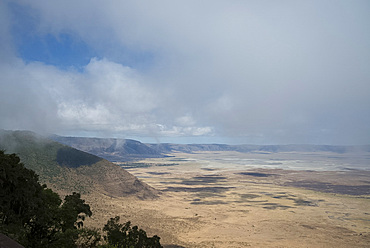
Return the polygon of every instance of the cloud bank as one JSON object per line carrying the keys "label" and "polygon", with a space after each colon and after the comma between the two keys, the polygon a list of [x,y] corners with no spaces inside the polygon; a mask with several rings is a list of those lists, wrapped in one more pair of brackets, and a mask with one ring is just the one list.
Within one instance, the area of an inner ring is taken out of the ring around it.
{"label": "cloud bank", "polygon": [[[277,143],[364,144],[370,141],[370,69],[370,34],[368,30],[370,4],[366,1],[309,1],[305,2],[287,1],[157,1],[153,2],[127,1],[27,1],[6,1],[1,3],[1,57],[0,61],[1,85],[0,100],[1,128],[41,130],[63,134],[133,137],[155,137],[158,141],[248,143],[270,144]],[[69,60],[69,66],[49,62],[63,60],[63,50],[65,59],[71,47],[81,52],[81,61]],[[31,50],[43,52],[45,57],[29,56]],[[54,49],[51,45],[50,36],[61,46]],[[28,40],[36,41],[28,43],[43,45],[26,45]],[[69,37],[67,47],[63,37]]]}

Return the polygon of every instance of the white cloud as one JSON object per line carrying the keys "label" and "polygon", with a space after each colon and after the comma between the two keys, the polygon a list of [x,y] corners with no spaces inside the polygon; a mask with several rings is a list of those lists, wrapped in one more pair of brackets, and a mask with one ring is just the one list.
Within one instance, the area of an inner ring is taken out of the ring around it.
{"label": "white cloud", "polygon": [[164,137],[168,136],[173,137],[180,137],[185,136],[183,137],[200,136],[208,136],[212,135],[213,131],[214,130],[210,127],[190,127],[172,126],[171,128],[161,125],[159,126],[161,131],[156,134]]}
{"label": "white cloud", "polygon": [[176,117],[175,123],[180,126],[191,126],[196,124],[196,122],[192,116],[190,115],[183,115],[185,116],[181,116],[177,118]]}
{"label": "white cloud", "polygon": [[152,113],[158,108],[164,108],[161,92],[144,85],[139,75],[132,69],[107,60],[92,59],[82,72],[60,70],[53,66],[49,66],[38,62],[25,64],[20,61],[12,66],[0,66],[0,72],[3,76],[1,83],[3,90],[0,95],[2,105],[1,112],[3,117],[0,122],[1,127],[8,129],[29,129],[41,132],[64,132],[79,130],[92,133],[103,132],[109,132],[113,134],[123,132],[127,135],[176,136],[210,134],[210,128],[198,127],[194,126],[196,122],[189,116],[178,117],[176,123],[182,126],[160,124],[156,125],[156,121],[163,121],[161,116],[156,116]]}
{"label": "white cloud", "polygon": [[[6,88],[3,92],[1,101],[19,112],[17,117],[8,112],[2,123],[14,123],[18,120],[23,120],[19,126],[31,123],[26,120],[34,118],[37,127],[46,118],[58,128],[105,129],[146,134],[154,133],[166,136],[209,135],[245,137],[244,143],[260,142],[293,143],[367,143],[370,137],[370,116],[365,114],[370,104],[370,73],[367,67],[370,62],[370,35],[368,29],[370,7],[367,1],[312,1],[308,2],[286,1],[282,2],[262,1],[167,1],[144,2],[138,1],[57,1],[36,0],[18,2],[32,12],[38,22],[36,32],[58,35],[64,32],[80,39],[97,52],[102,59],[92,58],[89,64],[80,72],[63,70],[40,63],[34,63],[0,68],[4,74],[1,84]],[[10,48],[11,36],[6,25],[9,21],[5,12],[0,32],[5,34],[0,41]],[[125,61],[142,60],[147,59],[145,69],[126,66]],[[21,110],[29,99],[36,99],[34,105],[47,114],[38,116],[29,104]],[[14,100],[15,89],[21,89],[19,102]],[[139,54],[145,54],[140,59],[135,56]]]}

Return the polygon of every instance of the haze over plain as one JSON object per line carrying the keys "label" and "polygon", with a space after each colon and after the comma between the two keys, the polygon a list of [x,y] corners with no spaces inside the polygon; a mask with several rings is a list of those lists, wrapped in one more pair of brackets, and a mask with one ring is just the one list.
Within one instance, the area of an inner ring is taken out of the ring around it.
{"label": "haze over plain", "polygon": [[0,129],[27,129],[64,135],[133,138],[146,142],[257,144],[277,144],[300,143],[344,145],[349,144],[368,144],[370,139],[370,48],[369,17],[370,5],[368,1],[221,1],[86,1],[11,1],[5,0],[0,2]]}

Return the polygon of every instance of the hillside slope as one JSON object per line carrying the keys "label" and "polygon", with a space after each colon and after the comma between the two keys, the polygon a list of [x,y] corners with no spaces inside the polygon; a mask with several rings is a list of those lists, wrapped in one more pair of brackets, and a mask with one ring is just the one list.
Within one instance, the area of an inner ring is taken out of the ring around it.
{"label": "hillside slope", "polygon": [[157,191],[141,181],[120,167],[106,160],[94,155],[72,148],[31,132],[27,131],[10,131],[0,130],[0,149],[4,150],[8,153],[17,153],[27,168],[34,170],[40,177],[40,181],[47,184],[50,188],[68,193],[75,191],[83,193],[88,193],[94,191],[99,191],[113,197],[128,196],[136,196],[140,198],[152,198],[157,195]]}
{"label": "hillside slope", "polygon": [[161,153],[142,143],[138,141],[129,139],[100,138],[71,137],[66,137],[54,135],[50,137],[53,140],[77,149],[83,151],[93,154],[113,162],[120,161],[128,161],[145,158],[153,158],[164,157]]}

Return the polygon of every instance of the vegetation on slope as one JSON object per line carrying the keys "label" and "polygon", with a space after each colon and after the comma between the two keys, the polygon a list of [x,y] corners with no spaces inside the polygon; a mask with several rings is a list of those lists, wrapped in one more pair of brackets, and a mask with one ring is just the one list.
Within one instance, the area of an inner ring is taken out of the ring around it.
{"label": "vegetation on slope", "polygon": [[76,149],[90,153],[106,159],[110,161],[115,162],[129,161],[146,158],[150,158],[163,157],[163,155],[145,144],[135,140],[127,139],[100,138],[73,137],[65,137],[53,135],[50,138],[65,145],[76,148]]}
{"label": "vegetation on slope", "polygon": [[44,185],[40,185],[38,175],[33,171],[25,168],[17,155],[13,154],[9,155],[0,150],[0,232],[5,234],[27,247],[120,247],[161,247],[158,236],[151,237],[147,237],[146,232],[140,229],[136,226],[132,227],[130,222],[123,224],[119,224],[119,217],[112,218],[108,221],[103,230],[106,234],[103,243],[99,230],[83,228],[83,221],[92,214],[90,207],[81,197],[79,193],[75,193],[66,196],[63,202],[58,195]]}
{"label": "vegetation on slope", "polygon": [[4,150],[9,153],[16,153],[21,159],[28,169],[34,170],[40,177],[40,181],[47,184],[52,189],[67,193],[75,191],[85,194],[94,191],[103,191],[108,195],[118,197],[130,195],[134,195],[140,198],[151,198],[156,197],[157,193],[154,189],[142,182],[132,175],[120,167],[108,161],[96,156],[61,144],[31,132],[25,131],[10,131],[0,130],[0,149]]}
{"label": "vegetation on slope", "polygon": [[0,228],[1,232],[7,234],[27,247],[50,247],[51,243],[55,246],[60,240],[70,240],[74,242],[78,236],[77,227],[82,227],[85,216],[91,216],[90,207],[80,198],[80,194],[74,193],[71,195],[66,196],[63,205],[59,196],[51,190],[40,184],[38,180],[38,175],[33,171],[25,168],[20,161],[19,157],[14,154],[8,155],[0,151]]}

